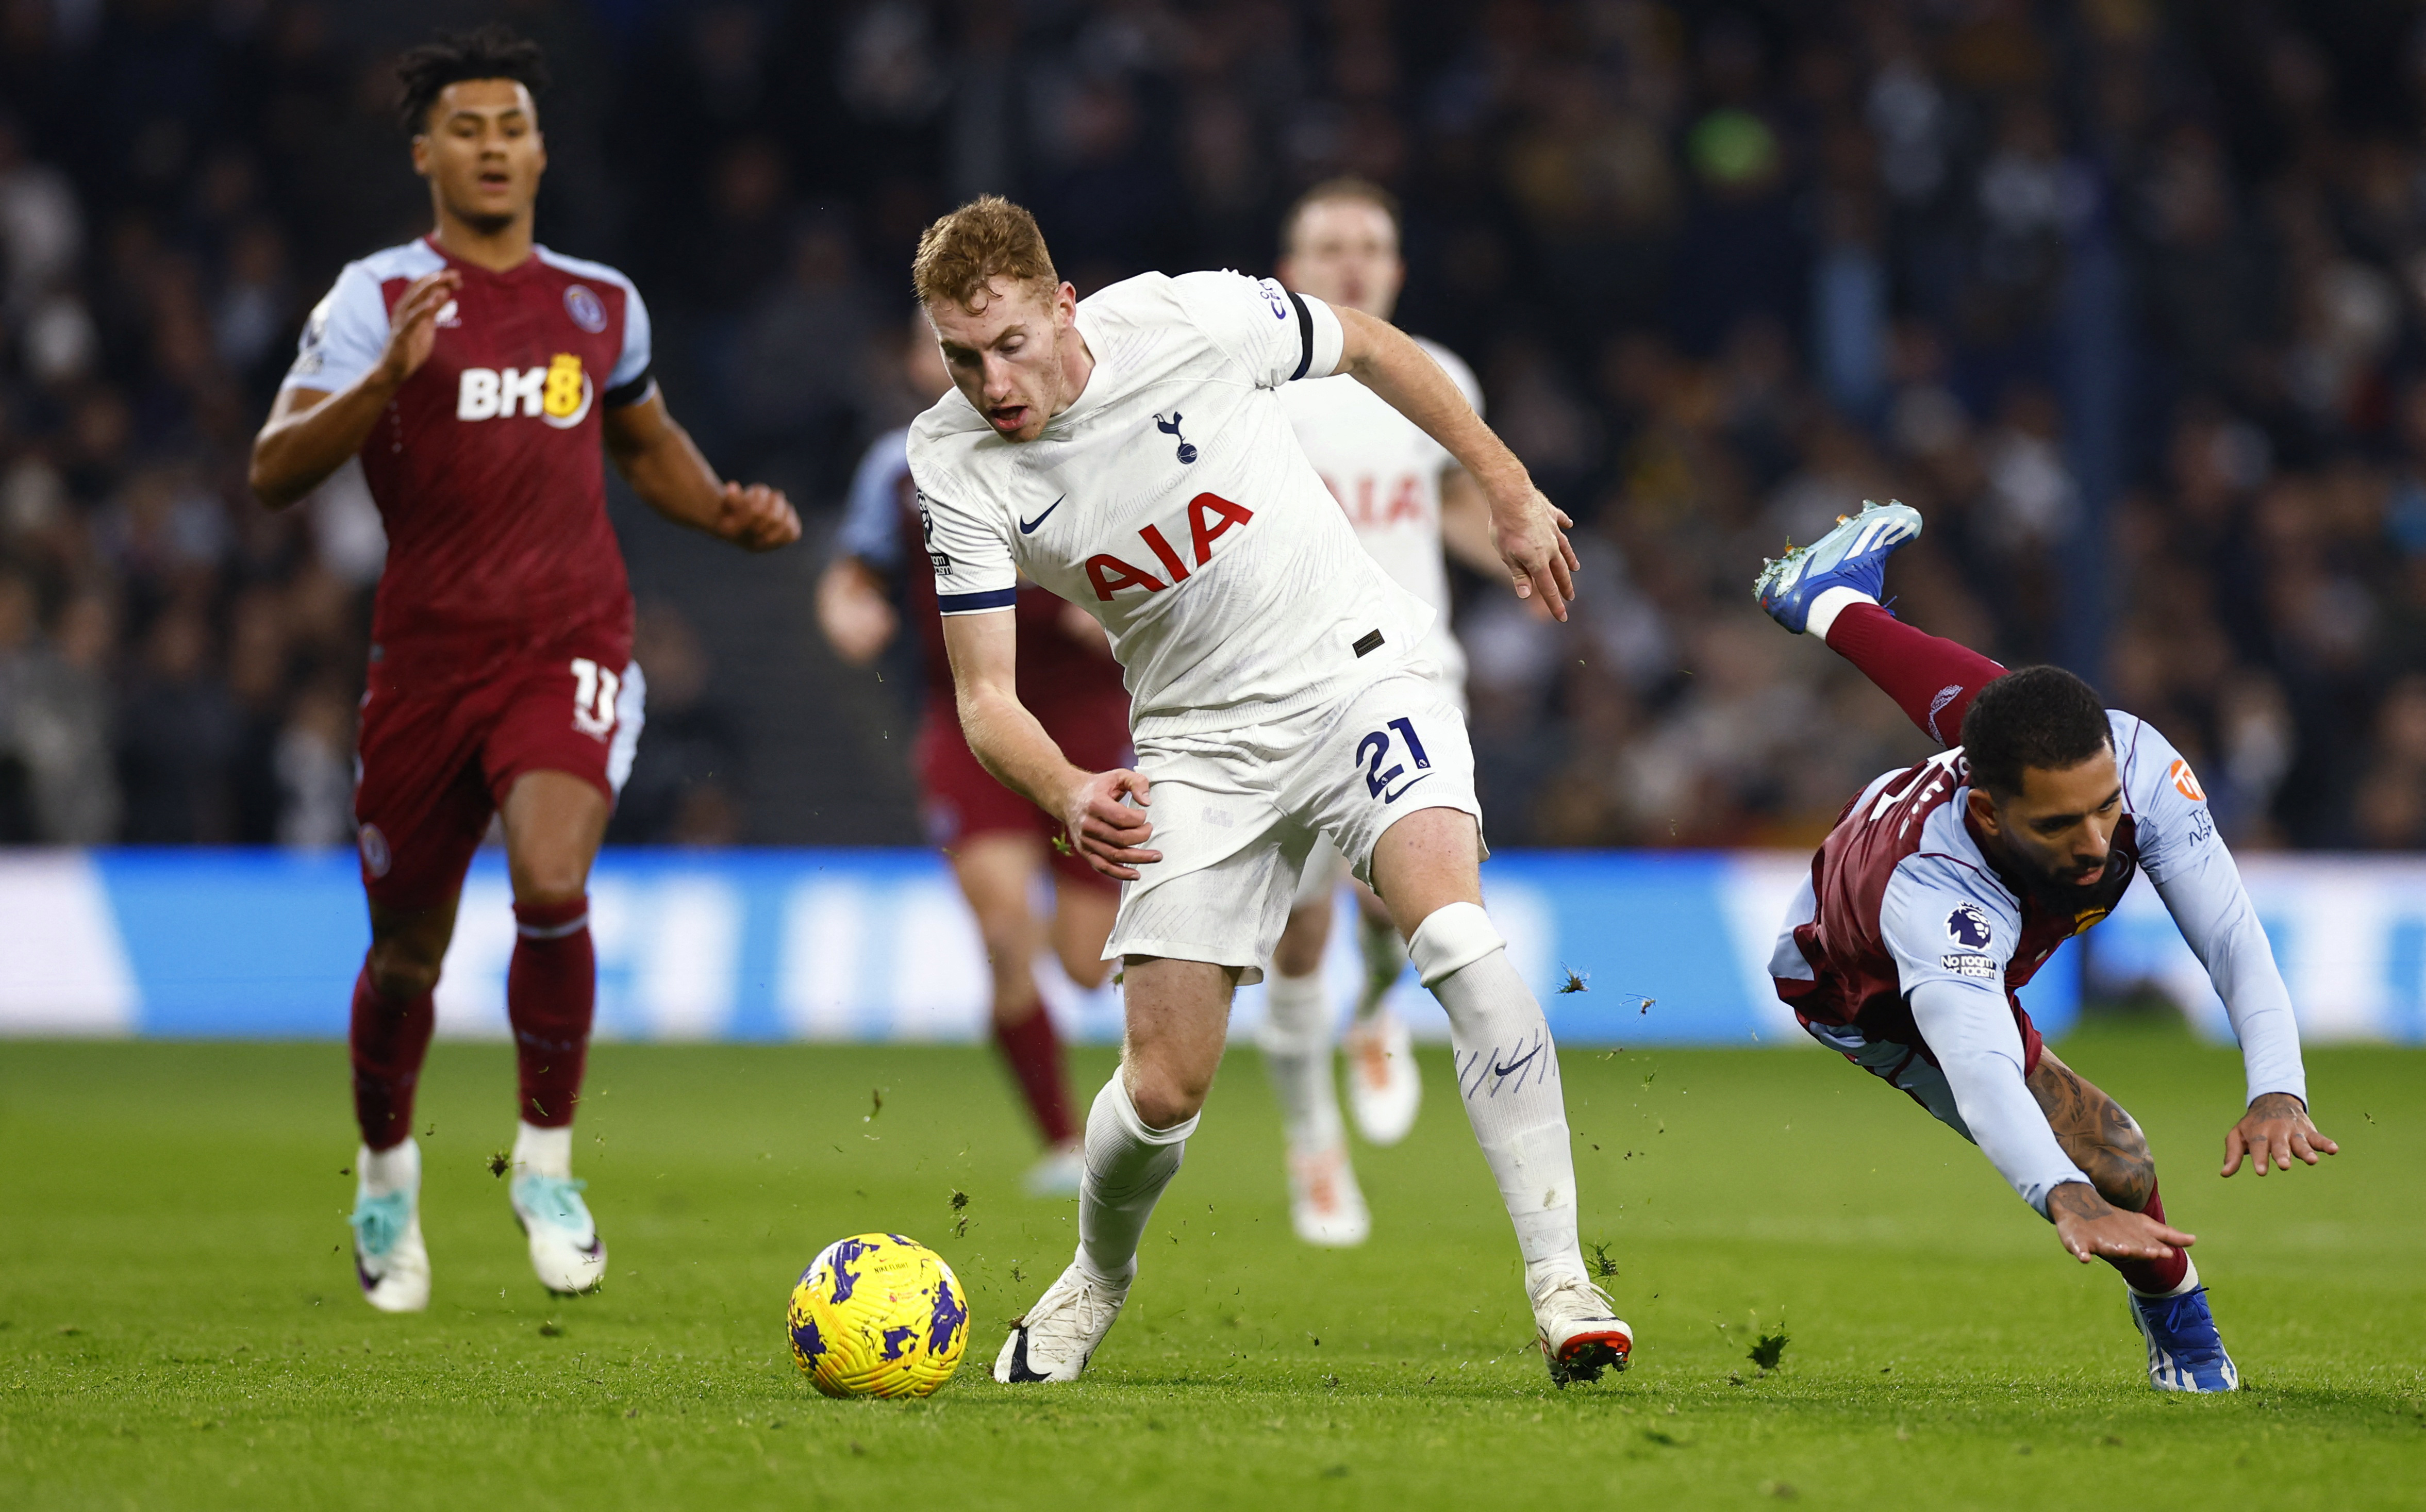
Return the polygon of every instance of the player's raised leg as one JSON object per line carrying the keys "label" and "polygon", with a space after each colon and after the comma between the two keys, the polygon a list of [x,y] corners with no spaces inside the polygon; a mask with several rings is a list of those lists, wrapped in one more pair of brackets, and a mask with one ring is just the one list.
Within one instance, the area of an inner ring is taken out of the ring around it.
{"label": "player's raised leg", "polygon": [[1034,884],[1044,868],[1045,845],[1031,830],[990,830],[965,837],[949,854],[955,876],[977,919],[991,970],[991,1026],[996,1048],[1011,1071],[1047,1150],[1042,1162],[1028,1172],[1025,1184],[1031,1196],[1076,1196],[1082,1162],[1068,1085],[1063,1050],[1035,981],[1036,953],[1044,932],[1029,902]]}
{"label": "player's raised leg", "polygon": [[1587,1273],[1577,1241],[1575,1169],[1556,1052],[1541,1005],[1507,958],[1504,941],[1480,905],[1479,830],[1471,814],[1445,806],[1408,813],[1381,835],[1370,866],[1377,890],[1408,937],[1416,970],[1448,1013],[1461,1096],[1517,1235],[1540,1339],[1554,1381],[1589,1380],[1629,1362],[1632,1332]]}
{"label": "player's raised leg", "polygon": [[508,1009],[517,1049],[518,1123],[511,1159],[510,1205],[527,1237],[533,1270],[551,1292],[574,1294],[595,1289],[606,1275],[607,1252],[572,1171],[572,1131],[594,1012],[595,957],[589,927],[587,879],[610,815],[607,798],[590,780],[559,771],[527,771],[513,781],[502,806],[518,934],[508,973]]}
{"label": "player's raised leg", "polygon": [[1323,1247],[1347,1247],[1362,1244],[1370,1232],[1369,1213],[1353,1173],[1333,1075],[1334,1009],[1324,988],[1321,968],[1330,931],[1334,896],[1345,869],[1329,845],[1319,845],[1309,854],[1267,979],[1266,1019],[1258,1040],[1283,1119],[1293,1229],[1302,1241]]}
{"label": "player's raised leg", "polygon": [[1755,595],[1772,618],[1792,632],[1816,634],[1888,694],[1923,732],[1946,746],[1958,743],[1963,717],[1980,690],[2005,672],[2005,667],[1968,648],[1902,624],[1881,605],[1886,559],[1922,532],[1922,517],[1911,507],[1893,501],[1884,505],[1867,501],[1859,514],[1843,519],[1819,541],[1767,561],[1755,585]]}
{"label": "player's raised leg", "polygon": [[[2026,1081],[2066,1155],[2090,1178],[2099,1198],[2118,1209],[2143,1213],[2160,1224],[2169,1222],[2159,1194],[2155,1163],[2141,1128],[2116,1101],[2044,1049]],[[2190,1251],[2169,1245],[2162,1260],[2102,1256],[2127,1281],[2132,1319],[2148,1345],[2148,1371],[2152,1387],[2167,1390],[2226,1391],[2239,1389],[2238,1371],[2224,1346]],[[2078,1183],[2059,1189],[2049,1203],[2079,1200]]]}
{"label": "player's raised leg", "polygon": [[455,916],[453,898],[435,907],[399,914],[371,903],[373,941],[354,988],[348,1034],[356,1115],[363,1141],[356,1156],[357,1195],[351,1217],[357,1276],[369,1305],[382,1311],[402,1312],[426,1309],[430,1295],[430,1267],[419,1223],[420,1151],[412,1133],[414,1095],[434,1026],[434,989]]}
{"label": "player's raised leg", "polygon": [[1088,1117],[1078,1251],[1072,1263],[1015,1324],[996,1360],[995,1378],[1007,1384],[1076,1379],[1117,1317],[1137,1274],[1137,1255],[1143,1229],[1160,1195],[1178,1170],[1221,1055],[1237,968],[1188,960],[1130,956],[1123,958],[1126,1025],[1121,1068],[1098,1094]]}

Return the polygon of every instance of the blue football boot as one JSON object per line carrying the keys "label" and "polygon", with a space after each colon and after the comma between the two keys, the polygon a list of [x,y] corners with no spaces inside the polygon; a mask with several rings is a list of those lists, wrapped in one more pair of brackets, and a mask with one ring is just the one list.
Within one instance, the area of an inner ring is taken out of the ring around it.
{"label": "blue football boot", "polygon": [[1771,617],[1794,634],[1805,633],[1814,601],[1829,588],[1846,588],[1876,601],[1883,597],[1884,563],[1888,555],[1921,533],[1923,521],[1917,511],[1895,500],[1884,505],[1867,500],[1858,515],[1839,518],[1837,525],[1811,545],[1789,548],[1783,557],[1767,561],[1754,586],[1755,597]]}
{"label": "blue football boot", "polygon": [[2129,1293],[2130,1311],[2148,1347],[2148,1374],[2152,1387],[2162,1391],[2226,1392],[2240,1390],[2238,1370],[2225,1350],[2207,1302],[2207,1289],[2201,1286],[2176,1296],[2154,1298]]}

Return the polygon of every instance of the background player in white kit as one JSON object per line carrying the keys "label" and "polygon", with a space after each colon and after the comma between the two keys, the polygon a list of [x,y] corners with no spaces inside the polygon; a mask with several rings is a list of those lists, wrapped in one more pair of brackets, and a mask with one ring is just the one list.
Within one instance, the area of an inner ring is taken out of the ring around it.
{"label": "background player in white kit", "polygon": [[[1488,505],[1473,478],[1431,437],[1362,383],[1341,377],[1286,385],[1279,394],[1297,438],[1369,555],[1400,585],[1431,607],[1436,618],[1418,650],[1450,702],[1464,711],[1465,658],[1451,630],[1446,550],[1478,572],[1496,577],[1502,568],[1491,540]],[[1324,843],[1310,855],[1274,956],[1261,1044],[1285,1124],[1293,1227],[1307,1244],[1340,1246],[1361,1244],[1369,1232],[1369,1216],[1353,1174],[1331,1072],[1335,1016],[1321,976],[1338,889],[1350,869],[1338,848]],[[1396,199],[1368,181],[1343,177],[1315,186],[1299,200],[1285,220],[1278,277],[1284,287],[1387,321],[1405,279]],[[1403,944],[1387,910],[1367,886],[1353,882],[1365,977],[1344,1041],[1352,1110],[1359,1131],[1374,1145],[1395,1145],[1411,1130],[1422,1086],[1405,1023],[1385,1003],[1406,963]],[[1481,393],[1468,366],[1445,348],[1417,336],[1415,343],[1442,367],[1480,415]]]}
{"label": "background player in white kit", "polygon": [[[1110,1327],[1133,1282],[1142,1226],[1177,1167],[1221,1056],[1233,988],[1261,977],[1314,843],[1334,839],[1391,907],[1421,976],[1448,1011],[1466,1109],[1517,1232],[1529,1301],[1554,1380],[1591,1378],[1627,1360],[1632,1334],[1587,1275],[1577,1240],[1574,1167],[1555,1052],[1543,1014],[1480,904],[1480,822],[1464,720],[1412,658],[1432,616],[1365,555],[1290,431],[1274,392],[1288,382],[1349,371],[1440,440],[1485,484],[1506,571],[1562,619],[1576,564],[1558,513],[1436,365],[1386,323],[1233,273],[1142,274],[1078,303],[1025,209],[986,197],[935,222],[920,240],[914,277],[957,388],[914,424],[910,447],[964,732],[984,765],[1063,821],[1092,864],[1126,884],[1107,954],[1124,962],[1126,1029],[1121,1070],[1095,1098],[1088,1122],[1077,1256],[1012,1328],[995,1368],[1002,1381],[1075,1380]],[[1138,769],[1090,772],[1070,764],[1018,699],[1012,606],[1020,573],[1096,614],[1127,675]]]}

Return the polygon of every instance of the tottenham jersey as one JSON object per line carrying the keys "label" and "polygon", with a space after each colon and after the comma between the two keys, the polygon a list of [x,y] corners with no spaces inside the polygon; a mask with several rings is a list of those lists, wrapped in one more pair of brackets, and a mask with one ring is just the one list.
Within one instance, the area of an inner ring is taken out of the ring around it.
{"label": "tottenham jersey", "polygon": [[[1450,688],[1463,689],[1465,661],[1449,627],[1449,585],[1445,564],[1441,520],[1441,480],[1456,462],[1434,439],[1365,385],[1344,376],[1291,385],[1281,392],[1282,405],[1309,461],[1331,491],[1365,548],[1392,578],[1432,609],[1436,620],[1422,650],[1437,664]],[[1439,364],[1480,414],[1483,403],[1474,374],[1459,357],[1434,343],[1417,337],[1418,344]]]}
{"label": "tottenham jersey", "polygon": [[914,422],[909,451],[943,615],[1010,610],[1021,573],[1097,616],[1124,672],[1140,738],[1238,728],[1302,710],[1404,665],[1430,627],[1432,610],[1392,580],[1366,552],[1298,442],[1276,392],[1290,381],[1331,375],[1344,345],[1336,316],[1320,302],[1230,271],[1180,275],[1145,274],[1109,286],[1077,305],[1077,327],[1095,363],[1083,393],[1032,442],[1004,440],[956,389]]}

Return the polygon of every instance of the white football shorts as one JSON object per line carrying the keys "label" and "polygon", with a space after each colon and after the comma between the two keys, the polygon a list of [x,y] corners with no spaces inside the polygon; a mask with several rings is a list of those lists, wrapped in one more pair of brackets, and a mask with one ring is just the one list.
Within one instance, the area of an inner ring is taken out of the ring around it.
{"label": "white football shorts", "polygon": [[1369,883],[1372,852],[1382,834],[1407,813],[1450,807],[1480,821],[1471,748],[1463,714],[1420,670],[1387,675],[1340,702],[1245,729],[1140,740],[1136,768],[1150,782],[1148,809],[1155,830],[1147,845],[1164,855],[1123,886],[1118,916],[1102,958],[1134,955],[1202,961],[1243,969],[1241,983],[1260,982],[1317,845],[1327,841],[1347,858],[1353,875]]}

